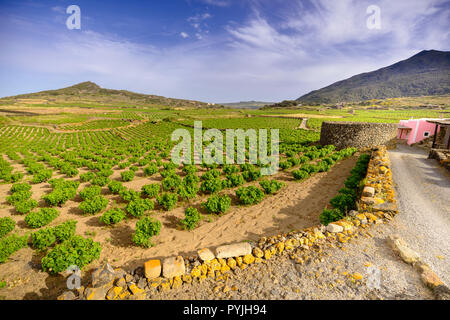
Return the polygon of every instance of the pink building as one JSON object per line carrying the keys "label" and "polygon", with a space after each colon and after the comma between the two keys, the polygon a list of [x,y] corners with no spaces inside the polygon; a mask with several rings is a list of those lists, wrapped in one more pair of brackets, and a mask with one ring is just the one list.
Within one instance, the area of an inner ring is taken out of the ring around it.
{"label": "pink building", "polygon": [[427,122],[427,120],[441,120],[439,119],[434,119],[424,118],[422,119],[400,120],[399,124],[397,137],[398,139],[405,140],[408,145],[419,142],[435,134],[436,124]]}

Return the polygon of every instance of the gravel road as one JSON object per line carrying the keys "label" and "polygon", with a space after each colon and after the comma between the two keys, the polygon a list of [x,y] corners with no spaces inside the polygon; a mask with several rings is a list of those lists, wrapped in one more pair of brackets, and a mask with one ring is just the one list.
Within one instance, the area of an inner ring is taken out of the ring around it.
{"label": "gravel road", "polygon": [[427,158],[427,152],[421,149],[404,145],[399,145],[396,150],[389,151],[392,167],[393,177],[396,187],[397,200],[400,214],[396,217],[398,232],[410,246],[414,250],[420,254],[424,262],[428,263],[445,284],[450,284],[450,269],[449,265],[450,253],[450,176],[446,170],[439,166],[436,160]]}

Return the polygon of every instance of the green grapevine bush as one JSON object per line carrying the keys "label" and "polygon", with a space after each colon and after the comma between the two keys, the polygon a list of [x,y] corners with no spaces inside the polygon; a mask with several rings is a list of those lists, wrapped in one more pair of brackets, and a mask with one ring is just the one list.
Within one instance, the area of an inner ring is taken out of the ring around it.
{"label": "green grapevine bush", "polygon": [[192,230],[193,229],[197,226],[199,221],[201,220],[201,216],[197,209],[196,209],[192,207],[188,207],[185,211],[185,217],[184,219],[180,221],[184,229],[188,230]]}
{"label": "green grapevine bush", "polygon": [[160,184],[156,183],[154,183],[152,184],[145,185],[141,188],[141,192],[145,195],[151,198],[155,197],[159,194],[160,188]]}
{"label": "green grapevine bush", "polygon": [[81,190],[79,194],[80,196],[83,200],[87,200],[91,199],[96,196],[101,195],[101,187],[96,185],[92,185],[94,186],[86,187],[82,190]]}
{"label": "green grapevine bush", "polygon": [[112,194],[118,194],[122,191],[126,191],[127,190],[125,186],[123,186],[122,182],[114,180],[108,184],[108,187]]}
{"label": "green grapevine bush", "polygon": [[27,235],[23,236],[19,236],[14,234],[12,235],[2,239],[0,239],[0,263],[2,263],[6,262],[9,257],[14,253],[20,249],[26,247],[28,243],[28,237]]}
{"label": "green grapevine bush", "polygon": [[284,183],[276,180],[263,180],[259,182],[260,185],[263,189],[266,194],[272,194],[274,193],[283,187]]}
{"label": "green grapevine bush", "polygon": [[173,193],[164,193],[156,198],[159,205],[163,207],[166,211],[168,211],[174,208],[178,200],[178,195]]}
{"label": "green grapevine bush", "polygon": [[59,216],[59,212],[56,209],[52,208],[40,208],[39,211],[31,212],[24,219],[27,225],[32,228],[39,228],[48,224],[54,220],[55,218]]}
{"label": "green grapevine bush", "polygon": [[122,209],[118,208],[114,208],[107,211],[101,216],[99,220],[103,223],[107,225],[114,224],[116,224],[125,219],[126,215],[124,211]]}
{"label": "green grapevine bush", "polygon": [[105,209],[108,204],[108,199],[100,195],[96,195],[91,198],[84,201],[80,203],[79,207],[83,212],[85,214],[94,214],[101,211],[101,210]]}
{"label": "green grapevine bush", "polygon": [[260,189],[254,186],[250,186],[246,187],[242,187],[236,190],[236,195],[239,199],[240,203],[247,205],[257,204],[257,203],[261,202],[264,197],[264,192]]}
{"label": "green grapevine bush", "polygon": [[300,169],[302,170],[296,170],[292,172],[293,176],[295,180],[303,180],[309,177],[309,173],[307,171]]}
{"label": "green grapevine bush", "polygon": [[215,195],[213,195],[209,197],[205,203],[203,203],[203,207],[210,213],[216,213],[214,214],[224,213],[228,210],[231,204],[231,199],[230,197],[226,195],[221,196]]}
{"label": "green grapevine bush", "polygon": [[57,245],[43,258],[41,262],[43,270],[52,273],[56,273],[64,271],[71,265],[75,265],[81,268],[100,257],[101,247],[99,243],[95,242],[91,239],[78,236],[73,236],[72,238]]}
{"label": "green grapevine bush", "polygon": [[150,176],[158,172],[158,168],[156,164],[155,163],[151,163],[151,164],[144,168],[144,173],[146,176]]}
{"label": "green grapevine bush", "polygon": [[136,223],[136,230],[133,236],[133,240],[136,245],[146,248],[150,247],[152,245],[150,241],[151,237],[160,233],[161,226],[161,222],[152,218],[148,217],[144,217]]}
{"label": "green grapevine bush", "polygon": [[148,199],[138,199],[130,201],[126,207],[126,211],[131,215],[135,217],[141,217],[146,211],[151,210],[154,208],[154,203],[152,200]]}
{"label": "green grapevine bush", "polygon": [[7,234],[12,231],[15,227],[16,223],[12,218],[8,217],[3,217],[5,218],[0,218],[0,238],[4,237]]}

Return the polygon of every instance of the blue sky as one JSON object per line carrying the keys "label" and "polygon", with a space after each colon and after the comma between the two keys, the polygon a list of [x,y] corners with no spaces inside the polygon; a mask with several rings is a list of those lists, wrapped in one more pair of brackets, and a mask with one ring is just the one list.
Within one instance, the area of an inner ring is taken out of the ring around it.
{"label": "blue sky", "polygon": [[[192,99],[210,102],[229,102],[249,100],[278,101],[297,98],[301,95],[359,73],[375,70],[409,57],[422,50],[436,49],[449,51],[450,47],[450,1],[436,0],[315,0],[153,0],[149,1],[35,0],[1,0],[0,8],[0,97],[64,87],[90,79],[105,88],[122,89],[177,98]],[[69,30],[66,26],[66,8],[73,3],[81,8],[81,30]],[[371,4],[380,7],[380,29],[369,29],[366,23],[370,15],[366,11]]]}

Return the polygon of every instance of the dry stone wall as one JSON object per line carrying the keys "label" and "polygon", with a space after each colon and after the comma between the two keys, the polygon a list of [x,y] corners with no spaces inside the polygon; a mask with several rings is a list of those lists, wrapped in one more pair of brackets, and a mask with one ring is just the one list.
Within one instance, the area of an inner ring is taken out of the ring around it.
{"label": "dry stone wall", "polygon": [[322,122],[320,143],[323,145],[334,144],[338,150],[349,147],[364,148],[370,148],[381,145],[391,148],[395,148],[398,124],[386,123],[341,122]]}

